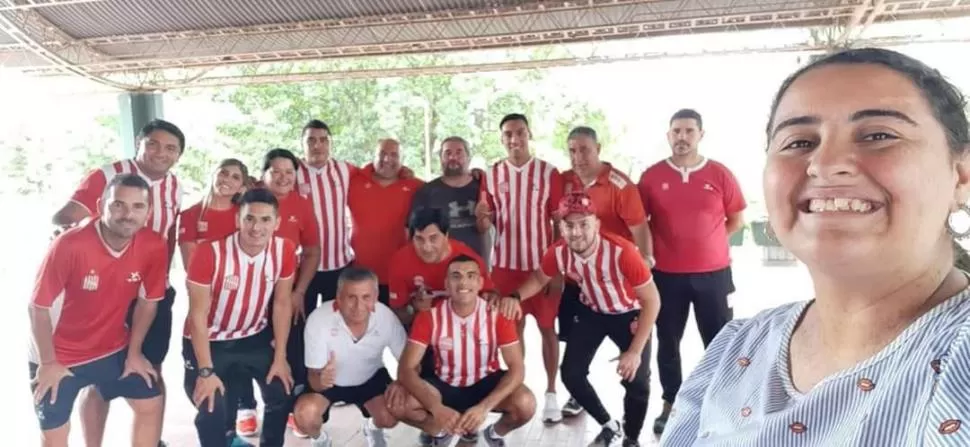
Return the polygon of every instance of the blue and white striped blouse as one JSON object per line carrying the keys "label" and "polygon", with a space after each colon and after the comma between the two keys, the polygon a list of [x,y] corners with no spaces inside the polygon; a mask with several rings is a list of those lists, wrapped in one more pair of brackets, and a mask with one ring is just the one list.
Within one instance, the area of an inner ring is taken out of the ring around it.
{"label": "blue and white striped blouse", "polygon": [[703,359],[681,388],[661,441],[661,446],[787,447],[888,446],[951,446],[970,447],[970,288],[945,301],[915,321],[881,352],[851,368],[827,377],[806,394],[795,391],[790,379],[787,349],[793,328],[809,303],[796,303],[765,311],[751,319],[731,321],[711,343]]}

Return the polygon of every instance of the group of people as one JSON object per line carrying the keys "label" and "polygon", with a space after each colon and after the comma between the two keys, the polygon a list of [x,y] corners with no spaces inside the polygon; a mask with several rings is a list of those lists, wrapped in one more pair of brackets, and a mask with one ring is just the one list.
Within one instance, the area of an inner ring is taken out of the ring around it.
{"label": "group of people", "polygon": [[[218,164],[202,202],[182,210],[181,189],[172,169],[185,148],[185,137],[174,124],[155,119],[141,130],[136,158],[112,163],[89,174],[53,220],[59,228],[38,275],[30,309],[33,345],[28,366],[45,447],[66,445],[73,403],[82,392],[81,419],[87,445],[100,445],[110,400],[124,396],[134,411],[133,446],[159,445],[166,390],[160,367],[168,351],[175,292],[167,277],[177,247],[186,269],[189,310],[183,327],[184,391],[198,409],[195,422],[201,446],[249,445],[242,437],[259,434],[261,446],[283,446],[286,426],[318,447],[332,444],[323,427],[333,404],[355,404],[365,417],[362,430],[371,446],[387,445],[385,430],[401,422],[421,429],[421,445],[446,446],[456,438],[501,447],[507,434],[529,422],[537,411],[537,396],[524,383],[524,316],[534,315],[547,378],[541,419],[548,424],[586,412],[602,427],[591,446],[636,446],[647,415],[651,337],[655,325],[664,405],[652,428],[664,445],[966,445],[970,437],[961,422],[968,417],[967,274],[954,267],[953,237],[970,234],[953,228],[946,216],[970,210],[970,140],[962,95],[937,72],[907,56],[887,50],[861,49],[829,55],[796,72],[779,90],[769,119],[765,191],[773,233],[811,272],[817,298],[732,322],[729,236],[743,225],[744,198],[730,170],[698,153],[704,122],[695,110],[678,110],[669,121],[670,157],[646,169],[637,183],[601,159],[595,130],[577,126],[566,139],[572,168],[563,172],[531,154],[529,122],[522,114],[505,115],[499,127],[508,155],[484,171],[469,170],[470,146],[455,136],[441,142],[442,176],[426,184],[400,163],[400,144],[392,139],[380,140],[373,163],[362,168],[331,158],[329,126],[315,119],[302,129],[303,158],[281,148],[265,153],[260,179],[251,177],[245,164],[232,158]],[[620,350],[615,369],[625,390],[622,422],[609,414],[588,379],[594,355],[607,336]],[[679,349],[691,304],[708,353],[683,386]],[[557,401],[558,372],[571,397],[561,409]],[[264,403],[261,425],[255,414],[254,380]],[[399,360],[394,375],[383,364],[385,349]],[[502,413],[498,421],[482,428],[489,413]]]}

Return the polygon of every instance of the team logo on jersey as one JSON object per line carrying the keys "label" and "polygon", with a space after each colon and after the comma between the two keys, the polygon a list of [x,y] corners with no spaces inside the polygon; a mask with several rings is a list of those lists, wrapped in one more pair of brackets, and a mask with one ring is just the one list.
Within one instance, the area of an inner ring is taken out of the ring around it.
{"label": "team logo on jersey", "polygon": [[208,228],[208,225],[207,221],[201,221],[201,220],[197,222],[197,232],[206,232]]}
{"label": "team logo on jersey", "polygon": [[228,275],[224,277],[223,285],[222,289],[233,291],[239,289],[240,280],[239,276],[233,275]]}
{"label": "team logo on jersey", "polygon": [[505,194],[509,192],[509,184],[507,183],[502,183],[498,185],[498,190],[500,194]]}
{"label": "team logo on jersey", "polygon": [[298,221],[297,217],[293,215],[292,215],[288,217],[288,222],[293,223],[297,223]]}
{"label": "team logo on jersey", "polygon": [[303,183],[298,185],[299,194],[303,195],[301,196],[306,196],[310,195],[311,191],[311,185],[306,183]]}
{"label": "team logo on jersey", "polygon": [[704,190],[713,191],[713,186],[709,183],[705,183],[703,188]]}
{"label": "team logo on jersey", "polygon": [[439,339],[438,345],[439,349],[445,351],[451,351],[454,347],[454,342],[451,338],[447,337],[443,337]]}
{"label": "team logo on jersey", "polygon": [[95,271],[91,270],[83,279],[82,285],[82,289],[86,291],[96,291],[98,288],[99,278]]}
{"label": "team logo on jersey", "polygon": [[665,191],[668,190],[669,190],[669,184],[665,182],[661,184],[661,189]]}
{"label": "team logo on jersey", "polygon": [[135,271],[130,273],[126,281],[129,283],[136,283],[141,281],[141,277],[139,272]]}

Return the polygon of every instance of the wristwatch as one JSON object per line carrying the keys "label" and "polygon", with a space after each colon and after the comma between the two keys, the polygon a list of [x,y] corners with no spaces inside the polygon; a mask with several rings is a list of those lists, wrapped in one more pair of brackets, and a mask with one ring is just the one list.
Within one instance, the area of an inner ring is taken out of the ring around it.
{"label": "wristwatch", "polygon": [[517,292],[513,292],[508,295],[508,296],[518,301],[521,301],[521,295]]}
{"label": "wristwatch", "polygon": [[205,378],[207,378],[215,374],[213,368],[209,367],[198,368],[198,377]]}

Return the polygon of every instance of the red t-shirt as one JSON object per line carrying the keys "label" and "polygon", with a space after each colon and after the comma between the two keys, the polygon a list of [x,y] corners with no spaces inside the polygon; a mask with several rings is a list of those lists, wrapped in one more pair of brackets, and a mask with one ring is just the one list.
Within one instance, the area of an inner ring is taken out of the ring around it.
{"label": "red t-shirt", "polygon": [[409,337],[410,341],[432,349],[435,362],[435,373],[444,382],[456,387],[469,387],[500,369],[499,356],[500,349],[519,342],[515,323],[507,319],[494,309],[490,309],[484,300],[479,299],[473,313],[463,318],[455,314],[448,300],[428,311],[418,313],[413,321]]}
{"label": "red t-shirt", "polygon": [[314,212],[312,201],[293,191],[285,197],[279,199],[279,206],[280,226],[274,235],[289,239],[297,246],[306,247],[314,247],[319,246],[319,230]]}
{"label": "red t-shirt", "polygon": [[621,237],[607,232],[601,232],[599,241],[594,253],[587,258],[583,258],[570,250],[565,241],[561,239],[544,254],[542,262],[542,271],[546,276],[553,277],[560,273],[580,286],[581,290],[580,301],[598,313],[609,314],[620,314],[641,309],[635,289],[648,283],[652,280],[651,272],[637,249],[632,243]]}
{"label": "red t-shirt", "polygon": [[239,207],[235,206],[225,209],[202,208],[204,203],[200,202],[181,212],[179,219],[179,242],[192,242],[196,243],[225,238],[236,231]]}
{"label": "red t-shirt", "polygon": [[722,270],[731,264],[726,226],[726,218],[745,209],[746,203],[736,179],[726,167],[715,161],[706,159],[694,168],[681,169],[668,160],[660,161],[643,172],[638,185],[644,208],[648,216],[652,235],[656,270],[671,273],[700,273]]}
{"label": "red t-shirt", "polygon": [[452,259],[460,255],[466,255],[476,260],[484,278],[483,291],[493,291],[494,287],[484,262],[474,251],[466,245],[458,241],[449,239],[451,254],[444,260],[437,263],[429,264],[420,259],[412,243],[400,248],[392,257],[390,263],[388,288],[390,298],[389,303],[391,307],[397,309],[408,305],[416,291],[423,286],[436,298],[448,296],[445,290],[445,281],[448,265]]}
{"label": "red t-shirt", "polygon": [[156,301],[164,299],[168,261],[167,243],[157,234],[147,229],[137,232],[127,247],[121,252],[116,252],[105,245],[100,233],[100,220],[94,219],[79,227],[69,230],[53,241],[38,273],[32,297],[32,305],[37,308],[51,309],[57,299],[63,298],[59,319],[55,322],[53,339],[56,361],[67,367],[81,365],[113,354],[127,347],[129,335],[125,320],[131,301],[136,298]]}
{"label": "red t-shirt", "polygon": [[401,178],[386,186],[380,184],[374,178],[374,166],[369,164],[351,178],[348,196],[348,204],[353,220],[351,244],[356,255],[356,263],[374,271],[383,285],[388,283],[388,269],[391,256],[399,249],[408,243],[405,230],[413,194],[424,184],[421,180],[413,178]]}
{"label": "red t-shirt", "polygon": [[[209,325],[209,339],[216,341],[239,339],[257,334],[267,327],[270,302],[276,283],[292,277],[295,271],[295,246],[292,241],[279,237],[273,237],[262,252],[254,256],[247,255],[239,246],[239,232],[225,238],[201,244],[192,255],[188,270],[187,281],[198,285],[210,287],[211,301],[207,320]],[[187,318],[183,336],[190,337]]]}

